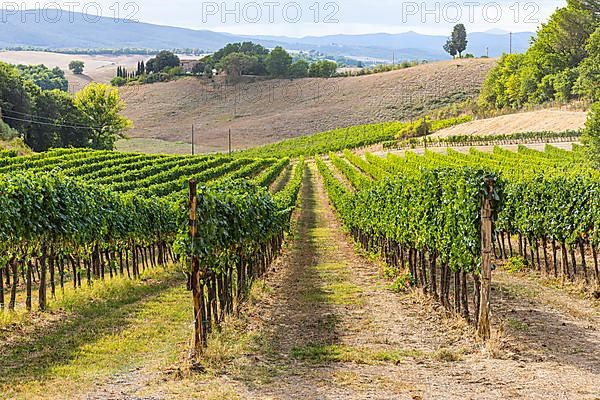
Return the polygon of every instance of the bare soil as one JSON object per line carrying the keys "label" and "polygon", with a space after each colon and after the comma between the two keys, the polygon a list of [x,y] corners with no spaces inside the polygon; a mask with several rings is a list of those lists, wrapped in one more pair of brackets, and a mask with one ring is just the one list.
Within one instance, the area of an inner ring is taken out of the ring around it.
{"label": "bare soil", "polygon": [[242,149],[336,128],[374,122],[406,119],[427,109],[438,108],[456,101],[477,95],[487,72],[496,64],[494,59],[475,59],[437,62],[391,72],[351,78],[284,80],[248,79],[235,85],[227,85],[218,80],[212,83],[202,79],[186,78],[171,82],[125,87],[121,89],[121,94],[127,105],[124,114],[134,122],[134,128],[127,134],[133,138],[148,138],[191,143],[191,126],[195,125],[196,141],[199,151],[222,151],[227,149],[227,133],[231,128],[234,149]]}
{"label": "bare soil", "polygon": [[[35,65],[42,64],[50,68],[58,67],[64,71],[69,82],[69,92],[75,92],[82,89],[91,82],[96,82],[107,83],[116,76],[116,72],[117,66],[122,66],[127,68],[133,70],[137,67],[137,63],[142,60],[146,61],[150,57],[139,55],[124,55],[120,56],[106,55],[76,55],[60,53],[31,51],[0,51],[0,61],[15,64]],[[69,71],[68,64],[73,60],[82,60],[85,64],[84,75],[74,75]]]}
{"label": "bare soil", "polygon": [[575,111],[559,109],[546,109],[544,110],[518,113],[474,121],[441,130],[431,135],[434,138],[441,138],[456,135],[489,135],[510,134],[526,132],[540,132],[544,131],[557,132],[561,132],[569,130],[578,130],[584,127],[587,117],[587,113],[583,111]]}

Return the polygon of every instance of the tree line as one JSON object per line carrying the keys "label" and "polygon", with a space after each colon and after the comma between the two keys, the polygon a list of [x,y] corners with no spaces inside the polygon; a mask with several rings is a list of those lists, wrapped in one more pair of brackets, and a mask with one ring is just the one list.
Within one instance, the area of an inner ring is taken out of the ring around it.
{"label": "tree line", "polygon": [[548,22],[539,28],[530,48],[524,54],[504,54],[485,80],[477,105],[483,110],[494,109],[518,109],[529,105],[546,103],[554,101],[566,102],[579,99],[592,103],[582,138],[582,142],[587,145],[588,153],[591,159],[600,167],[600,6],[596,0],[568,0],[567,5],[554,13]]}
{"label": "tree line", "polygon": [[[20,68],[0,62],[0,131],[5,139],[17,136],[23,138],[24,142],[35,151],[42,151],[55,147],[87,147],[97,149],[113,149],[116,139],[131,126],[131,122],[119,114],[124,107],[117,90],[106,85],[93,83],[74,95],[67,93],[59,74],[53,69],[48,72],[44,66]],[[60,87],[46,82],[44,76],[53,76]]]}
{"label": "tree line", "polygon": [[25,78],[32,81],[43,90],[51,90],[56,89],[64,91],[68,91],[68,82],[63,71],[58,66],[51,69],[42,64],[38,65],[17,65],[16,67],[21,75]]}
{"label": "tree line", "polygon": [[209,73],[213,70],[226,72],[230,80],[235,80],[244,75],[269,76],[275,78],[295,78],[316,77],[328,78],[334,76],[337,70],[337,63],[326,60],[320,60],[310,64],[302,59],[295,60],[287,51],[279,45],[270,51],[261,45],[250,42],[229,44],[215,53],[200,60],[193,72]]}
{"label": "tree line", "polygon": [[567,6],[559,9],[553,14],[548,22],[540,27],[530,48],[524,54],[506,54],[502,56],[497,65],[490,73],[485,82],[478,102],[479,106],[488,109],[516,109],[533,104],[541,104],[553,101],[568,101],[573,99],[584,98],[594,101],[600,97],[600,18],[596,2],[581,0],[569,0]]}
{"label": "tree line", "polygon": [[[240,79],[242,75],[268,76],[274,78],[295,78],[316,77],[327,78],[336,76],[338,66],[336,62],[327,60],[321,60],[311,63],[300,58],[296,60],[284,49],[279,46],[270,51],[261,45],[249,42],[231,43],[216,52],[197,61],[191,70],[191,74],[208,78],[212,78],[215,72],[220,73],[224,72],[231,83]],[[170,80],[177,76],[184,74],[179,57],[171,51],[163,50],[145,63],[139,63],[135,72],[119,66],[117,70],[117,76],[110,82],[117,87],[134,81],[142,83],[150,83]]]}

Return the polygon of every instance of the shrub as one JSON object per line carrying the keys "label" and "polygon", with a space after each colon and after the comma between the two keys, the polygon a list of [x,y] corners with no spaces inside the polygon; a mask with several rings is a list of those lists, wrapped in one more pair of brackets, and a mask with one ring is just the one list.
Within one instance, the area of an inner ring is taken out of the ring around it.
{"label": "shrub", "polygon": [[510,273],[514,273],[519,272],[527,268],[528,264],[527,260],[522,257],[518,256],[520,257],[511,257],[508,262],[505,266],[505,269]]}
{"label": "shrub", "polygon": [[20,136],[19,132],[9,126],[0,119],[0,139],[5,140],[10,140]]}
{"label": "shrub", "polygon": [[415,281],[411,274],[407,273],[400,276],[398,276],[392,285],[391,288],[392,291],[399,293],[406,290],[411,287],[415,285]]}
{"label": "shrub", "polygon": [[120,77],[115,77],[110,81],[110,85],[119,87],[124,85],[127,83],[127,79]]}

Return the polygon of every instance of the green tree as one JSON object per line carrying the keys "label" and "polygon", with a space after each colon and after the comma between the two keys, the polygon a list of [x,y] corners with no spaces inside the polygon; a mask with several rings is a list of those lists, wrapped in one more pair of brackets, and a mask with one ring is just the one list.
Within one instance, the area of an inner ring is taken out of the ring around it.
{"label": "green tree", "polygon": [[84,62],[76,60],[74,60],[69,63],[69,68],[74,74],[79,75],[83,73],[85,65]]}
{"label": "green tree", "polygon": [[63,71],[57,67],[50,69],[42,65],[19,65],[16,67],[24,78],[31,81],[43,90],[49,90],[58,89],[64,91],[68,91],[68,82]]}
{"label": "green tree", "polygon": [[429,135],[431,132],[431,121],[426,117],[424,117],[416,122],[414,128],[415,135],[418,137],[423,137]]}
{"label": "green tree", "polygon": [[20,136],[20,134],[18,130],[12,128],[1,119],[0,120],[0,139],[3,140],[8,141]]}
{"label": "green tree", "polygon": [[34,120],[41,123],[32,123],[25,138],[25,143],[35,151],[45,151],[52,147],[85,147],[88,142],[89,130],[81,127],[83,122],[83,118],[81,112],[75,107],[72,96],[65,92],[58,90],[42,91],[35,99],[34,109],[36,117]]}
{"label": "green tree", "polygon": [[265,65],[268,72],[271,76],[276,77],[284,77],[288,75],[290,66],[292,65],[292,57],[282,47],[278,46],[273,49],[270,54],[266,57],[265,61]]}
{"label": "green tree", "polygon": [[198,61],[192,68],[192,70],[191,72],[195,75],[199,75],[203,74],[207,65],[206,63],[202,61]]}
{"label": "green tree", "polygon": [[145,65],[143,60],[142,60],[138,62],[137,66],[136,75],[139,76],[144,75],[146,71],[145,69]]}
{"label": "green tree", "polygon": [[579,66],[579,77],[576,83],[576,92],[595,100],[600,100],[600,27],[589,37],[586,47],[588,55]]}
{"label": "green tree", "polygon": [[595,56],[600,46],[600,36],[593,37],[600,21],[587,9],[577,7],[573,1],[568,6],[557,10],[546,23],[541,26],[532,45],[523,56],[504,56],[489,74],[480,95],[479,104],[484,108],[490,107],[497,108],[511,107],[516,108],[529,104],[538,104],[554,100],[568,101],[578,94],[594,97],[597,92],[598,72],[598,60]]}
{"label": "green tree", "polygon": [[146,62],[146,65],[145,69],[147,74],[149,74],[155,71],[157,67],[156,66],[156,61],[153,57]]}
{"label": "green tree", "polygon": [[585,127],[584,133],[582,137],[582,142],[587,148],[590,158],[595,162],[597,166],[600,166],[600,102],[597,102],[591,107]]}
{"label": "green tree", "polygon": [[258,60],[256,56],[251,56],[244,53],[231,53],[221,59],[221,60],[217,65],[218,68],[226,72],[228,76],[228,80],[233,81],[233,82],[239,80],[240,77],[256,66]]}
{"label": "green tree", "polygon": [[233,53],[241,53],[256,58],[256,63],[246,71],[246,73],[256,75],[266,75],[267,71],[265,65],[265,60],[270,51],[261,45],[250,42],[243,42],[241,43],[231,43],[214,53],[209,59],[205,58],[204,60],[211,63],[214,67],[222,60],[229,55]]}
{"label": "green tree", "polygon": [[127,83],[127,79],[124,78],[120,76],[114,77],[116,78],[111,79],[110,83],[112,86],[116,86],[118,87],[123,86]]}
{"label": "green tree", "polygon": [[458,54],[459,58],[462,58],[462,52],[466,50],[468,42],[467,37],[467,33],[464,24],[457,24],[454,28],[451,37],[452,46]]}
{"label": "green tree", "polygon": [[74,105],[82,113],[82,122],[89,127],[89,147],[96,149],[113,149],[115,141],[127,130],[132,126],[131,121],[119,114],[125,107],[124,102],[120,99],[118,91],[116,88],[107,85],[96,83],[92,83],[75,95]]}
{"label": "green tree", "polygon": [[551,16],[549,21],[539,29],[531,47],[527,53],[530,60],[539,64],[545,74],[555,73],[567,68],[576,67],[587,55],[586,44],[591,34],[595,31],[597,24],[590,12],[571,7],[566,7],[558,10]]}
{"label": "green tree", "polygon": [[443,46],[443,49],[448,53],[454,58],[456,57],[457,53],[457,52],[452,42],[452,38],[448,38],[446,42]]}
{"label": "green tree", "polygon": [[161,51],[153,58],[147,61],[145,68],[146,72],[151,73],[158,73],[170,68],[179,67],[181,64],[179,57],[172,52],[168,51]]}
{"label": "green tree", "polygon": [[0,112],[6,124],[24,134],[25,134],[29,125],[27,115],[31,114],[32,108],[32,94],[40,89],[30,81],[26,81],[20,74],[16,68],[8,64],[0,62]]}
{"label": "green tree", "polygon": [[309,77],[315,77],[328,78],[332,77],[336,74],[337,70],[337,63],[330,61],[326,60],[322,60],[311,64],[309,71]]}
{"label": "green tree", "polygon": [[600,2],[597,0],[568,0],[568,4],[573,7],[576,8],[589,11],[596,19],[598,21],[600,21]]}
{"label": "green tree", "polygon": [[292,64],[289,68],[289,76],[292,78],[304,78],[308,76],[310,67],[308,63],[304,60],[298,60]]}
{"label": "green tree", "polygon": [[208,64],[206,64],[204,71],[204,76],[207,78],[213,78],[213,69],[212,65]]}
{"label": "green tree", "polygon": [[574,87],[578,78],[578,69],[574,68],[568,68],[558,73],[553,75],[553,81],[554,99],[561,101],[568,101],[573,97]]}
{"label": "green tree", "polygon": [[230,54],[235,53],[242,53],[247,55],[265,58],[269,53],[268,49],[267,49],[261,45],[255,44],[252,42],[243,42],[241,43],[232,43],[228,44],[224,47],[216,52],[212,56],[212,60],[217,63]]}
{"label": "green tree", "polygon": [[[483,107],[491,106],[500,109],[510,107],[517,107],[521,105],[523,101],[521,93],[522,83],[519,78],[519,71],[521,70],[525,57],[523,54],[504,54],[500,59],[496,67],[492,69],[484,82],[479,99],[479,104]],[[534,83],[533,87],[537,87],[537,83]]]}

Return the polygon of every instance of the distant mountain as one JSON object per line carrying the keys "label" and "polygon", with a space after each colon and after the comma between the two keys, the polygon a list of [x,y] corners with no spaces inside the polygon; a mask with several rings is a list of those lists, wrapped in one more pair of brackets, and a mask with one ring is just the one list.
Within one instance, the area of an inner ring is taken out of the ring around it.
{"label": "distant mountain", "polygon": [[[334,35],[318,37],[314,36],[295,38],[272,36],[246,36],[215,32],[207,30],[194,30],[107,18],[103,18],[64,11],[61,16],[36,19],[33,11],[16,12],[2,12],[3,19],[0,23],[0,48],[23,46],[39,47],[51,49],[96,48],[135,48],[156,49],[195,48],[210,51],[216,50],[228,43],[246,40],[252,40],[268,47],[281,45],[290,50],[303,51],[314,50],[332,56],[343,56],[360,59],[401,60],[423,59],[434,60],[449,58],[441,48],[447,37],[418,34],[414,32],[395,34],[382,33],[359,35]],[[469,46],[467,51],[477,56],[485,55],[488,48],[489,56],[493,57],[509,51],[509,34],[494,30],[490,32],[469,34]],[[528,32],[513,33],[513,51],[520,52],[526,49],[533,34]]]}
{"label": "distant mountain", "polygon": [[[425,35],[413,32],[408,32],[397,34],[378,33],[374,34],[352,35],[332,35],[328,36],[296,38],[265,36],[258,38],[266,40],[282,42],[289,48],[300,48],[305,49],[310,48],[327,54],[376,57],[391,60],[395,53],[396,60],[406,58],[411,59],[420,58],[432,60],[449,58],[442,48],[448,37],[443,36]],[[510,38],[508,33],[475,32],[468,35],[469,44],[466,52],[479,56],[488,54],[491,58],[510,52]],[[534,34],[530,32],[519,32],[512,35],[512,45],[513,52],[523,52],[527,49]]]}
{"label": "distant mountain", "polygon": [[63,12],[60,19],[52,21],[47,18],[40,18],[37,22],[33,11],[25,11],[21,13],[4,12],[4,20],[0,22],[0,47],[25,46],[45,47],[50,49],[71,48],[137,48],[160,49],[183,47],[189,47],[212,50],[240,38],[231,35],[204,30],[199,31],[187,29],[127,21],[103,17],[92,23],[97,17],[76,13]]}

